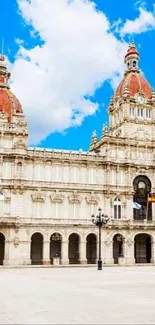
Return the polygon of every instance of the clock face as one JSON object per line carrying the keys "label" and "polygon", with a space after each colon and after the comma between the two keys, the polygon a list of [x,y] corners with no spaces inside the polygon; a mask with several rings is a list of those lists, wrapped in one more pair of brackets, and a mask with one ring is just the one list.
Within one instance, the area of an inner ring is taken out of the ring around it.
{"label": "clock face", "polygon": [[144,96],[140,95],[137,97],[137,102],[141,104],[142,104],[146,101],[145,100]]}

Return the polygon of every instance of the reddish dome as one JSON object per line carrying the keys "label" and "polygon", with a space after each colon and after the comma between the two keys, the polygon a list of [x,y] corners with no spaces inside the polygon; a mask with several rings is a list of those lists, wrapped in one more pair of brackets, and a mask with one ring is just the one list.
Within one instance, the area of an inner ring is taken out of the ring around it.
{"label": "reddish dome", "polygon": [[151,88],[149,84],[146,80],[140,73],[136,72],[131,72],[127,74],[126,74],[121,82],[118,87],[116,91],[116,96],[122,96],[124,92],[125,88],[129,91],[129,95],[131,96],[135,96],[136,93],[143,93],[146,97],[147,99],[151,99],[152,97],[152,92]]}
{"label": "reddish dome", "polygon": [[123,80],[120,83],[116,91],[115,97],[116,96],[122,96],[124,92],[124,91],[128,91],[130,96],[134,96],[138,93],[142,93],[146,96],[147,100],[152,98],[152,91],[151,87],[147,81],[140,72],[139,67],[138,69],[139,54],[136,48],[134,43],[130,43],[129,47],[125,56],[126,69]]}
{"label": "reddish dome", "polygon": [[10,76],[10,75],[7,70],[4,60],[4,56],[0,55],[0,112],[5,112],[7,116],[9,122],[11,122],[13,113],[22,113],[22,108],[18,100],[13,93],[12,93],[8,84],[8,80]]}

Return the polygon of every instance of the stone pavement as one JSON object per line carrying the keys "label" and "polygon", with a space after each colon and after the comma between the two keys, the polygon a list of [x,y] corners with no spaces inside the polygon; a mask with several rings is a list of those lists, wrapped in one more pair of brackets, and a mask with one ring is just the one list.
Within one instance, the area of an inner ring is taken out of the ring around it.
{"label": "stone pavement", "polygon": [[1,296],[0,303],[0,324],[155,324],[155,267],[145,266],[141,267],[106,267],[101,271],[97,271],[96,267],[88,268],[40,268],[0,269],[0,292]]}

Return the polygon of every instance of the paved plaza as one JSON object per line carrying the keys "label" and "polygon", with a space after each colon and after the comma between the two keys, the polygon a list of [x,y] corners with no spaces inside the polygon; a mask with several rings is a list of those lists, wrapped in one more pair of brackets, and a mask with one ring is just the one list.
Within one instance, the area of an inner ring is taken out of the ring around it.
{"label": "paved plaza", "polygon": [[140,267],[136,267],[106,267],[101,271],[97,271],[96,267],[84,268],[36,268],[0,269],[0,290],[1,294],[0,305],[0,324],[96,324],[155,324],[155,266]]}

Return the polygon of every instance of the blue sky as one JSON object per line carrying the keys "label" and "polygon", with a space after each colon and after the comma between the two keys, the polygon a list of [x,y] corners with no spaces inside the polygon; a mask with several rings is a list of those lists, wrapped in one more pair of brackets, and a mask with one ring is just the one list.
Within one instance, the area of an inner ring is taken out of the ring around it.
{"label": "blue sky", "polygon": [[[123,57],[128,43],[133,37],[140,53],[140,67],[153,88],[155,87],[154,68],[155,46],[155,14],[154,10],[155,1],[149,0],[147,2],[130,0],[105,1],[101,0],[93,0],[96,7],[92,5],[90,0],[72,0],[72,10],[70,10],[71,4],[66,0],[57,0],[60,5],[56,6],[52,0],[7,0],[1,1],[0,26],[0,40],[4,39],[4,54],[9,58],[12,75],[12,88],[19,98],[28,121],[31,135],[30,144],[47,148],[78,150],[79,149],[88,150],[92,132],[95,129],[99,138],[103,123],[108,120],[106,109],[116,86],[117,74],[119,79],[123,71]],[[114,57],[109,58],[112,52]]]}

